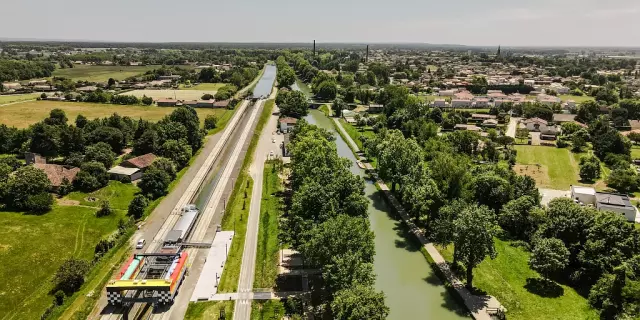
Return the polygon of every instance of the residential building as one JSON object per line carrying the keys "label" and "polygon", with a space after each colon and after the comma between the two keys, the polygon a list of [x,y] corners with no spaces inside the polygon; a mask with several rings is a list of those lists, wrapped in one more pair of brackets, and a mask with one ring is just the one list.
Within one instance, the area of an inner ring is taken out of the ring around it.
{"label": "residential building", "polygon": [[623,215],[629,222],[635,222],[637,209],[631,204],[629,197],[627,195],[601,192],[596,192],[592,187],[572,186],[571,189],[571,198],[584,205],[593,205],[600,211],[607,211],[617,213]]}
{"label": "residential building", "polygon": [[119,181],[131,181],[129,182],[135,181],[141,179],[143,173],[140,169],[136,168],[126,167],[120,166],[116,166],[108,170],[111,179]]}
{"label": "residential building", "polygon": [[540,118],[535,117],[537,118],[530,118],[523,121],[523,123],[529,131],[533,131],[540,132],[547,129],[549,123],[545,120]]}
{"label": "residential building", "polygon": [[229,98],[228,100],[225,100],[215,101],[213,105],[213,108],[227,108],[230,102]]}
{"label": "residential building", "polygon": [[577,115],[573,114],[553,114],[553,121],[557,123],[569,122],[573,122],[575,119]]}
{"label": "residential building", "polygon": [[154,162],[157,157],[157,156],[151,153],[149,153],[140,156],[123,161],[120,165],[121,167],[135,168],[139,169],[143,171],[147,168]]}
{"label": "residential building", "polygon": [[158,106],[168,106],[172,107],[177,105],[178,104],[178,100],[172,99],[158,99],[156,102]]}
{"label": "residential building", "polygon": [[288,117],[284,117],[279,120],[279,127],[281,132],[288,132],[292,130],[295,126],[298,120],[294,118]]}
{"label": "residential building", "polygon": [[215,100],[200,100],[198,101],[197,102],[196,107],[209,108],[214,108],[215,106]]}
{"label": "residential building", "polygon": [[73,183],[77,174],[80,170],[80,168],[69,166],[58,165],[54,164],[38,163],[34,163],[33,166],[45,172],[50,183],[54,191],[62,185],[66,179],[67,183]]}
{"label": "residential building", "polygon": [[467,108],[471,107],[471,100],[465,100],[453,99],[451,102],[451,107],[454,108]]}
{"label": "residential building", "polygon": [[497,127],[498,123],[498,120],[494,119],[487,119],[482,122],[482,126],[484,127],[493,128]]}
{"label": "residential building", "polygon": [[441,98],[437,98],[439,99],[435,99],[432,103],[432,106],[441,108],[446,107],[446,100]]}
{"label": "residential building", "polygon": [[368,113],[372,114],[376,114],[381,113],[383,112],[384,106],[379,104],[370,104],[368,108]]}
{"label": "residential building", "polygon": [[488,108],[489,106],[489,99],[485,98],[475,98],[473,104],[475,108]]}
{"label": "residential building", "polygon": [[482,121],[490,119],[496,119],[498,118],[494,115],[486,114],[472,114],[471,116],[471,120],[474,121]]}
{"label": "residential building", "polygon": [[483,130],[481,128],[476,126],[476,125],[458,124],[456,126],[455,124],[454,130],[471,131],[478,132]]}
{"label": "residential building", "polygon": [[596,193],[595,189],[591,187],[577,186],[571,186],[571,198],[583,204],[590,204],[595,205],[596,201]]}

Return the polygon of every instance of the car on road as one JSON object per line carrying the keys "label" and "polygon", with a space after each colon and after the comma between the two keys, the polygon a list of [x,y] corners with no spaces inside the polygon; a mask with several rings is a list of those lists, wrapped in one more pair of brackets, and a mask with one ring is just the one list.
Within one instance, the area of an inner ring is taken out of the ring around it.
{"label": "car on road", "polygon": [[272,143],[275,143],[276,142],[275,138],[272,138]]}
{"label": "car on road", "polygon": [[272,157],[274,156],[274,151],[270,151],[269,156]]}
{"label": "car on road", "polygon": [[142,239],[138,240],[138,241],[136,245],[136,249],[140,249],[144,248],[144,247],[146,243],[145,239]]}

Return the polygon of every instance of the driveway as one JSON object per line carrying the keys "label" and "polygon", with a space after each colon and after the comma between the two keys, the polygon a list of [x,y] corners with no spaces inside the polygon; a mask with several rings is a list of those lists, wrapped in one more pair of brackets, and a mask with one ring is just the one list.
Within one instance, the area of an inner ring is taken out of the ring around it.
{"label": "driveway", "polygon": [[515,138],[516,131],[518,122],[522,119],[521,118],[515,117],[511,117],[507,128],[506,135],[510,137]]}
{"label": "driveway", "polygon": [[537,146],[541,145],[540,132],[530,132],[531,141],[531,145],[536,146]]}
{"label": "driveway", "polygon": [[570,190],[561,190],[549,189],[539,188],[539,191],[542,197],[541,202],[541,204],[545,206],[552,200],[556,198],[559,198],[564,197],[569,198],[571,193],[570,194]]}

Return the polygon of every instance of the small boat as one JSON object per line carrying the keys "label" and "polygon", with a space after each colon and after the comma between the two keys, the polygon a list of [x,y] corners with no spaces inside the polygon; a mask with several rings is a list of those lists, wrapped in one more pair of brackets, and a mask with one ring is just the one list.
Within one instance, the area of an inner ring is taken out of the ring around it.
{"label": "small boat", "polygon": [[364,169],[365,169],[365,168],[364,164],[360,161],[358,161],[360,160],[356,161],[356,165],[357,164],[359,168]]}

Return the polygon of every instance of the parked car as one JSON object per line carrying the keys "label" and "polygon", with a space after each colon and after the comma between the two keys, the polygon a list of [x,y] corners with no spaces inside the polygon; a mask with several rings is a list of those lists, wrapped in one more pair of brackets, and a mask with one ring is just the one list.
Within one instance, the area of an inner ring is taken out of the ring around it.
{"label": "parked car", "polygon": [[137,243],[136,245],[136,249],[140,249],[144,248],[144,247],[146,243],[145,239],[140,239]]}

